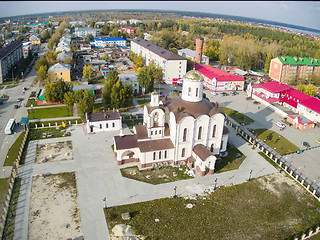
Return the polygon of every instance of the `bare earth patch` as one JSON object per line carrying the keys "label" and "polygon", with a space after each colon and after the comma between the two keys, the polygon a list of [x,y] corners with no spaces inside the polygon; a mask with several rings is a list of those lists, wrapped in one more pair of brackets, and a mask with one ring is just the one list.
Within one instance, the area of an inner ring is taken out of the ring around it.
{"label": "bare earth patch", "polygon": [[64,142],[60,142],[44,144],[38,144],[37,146],[35,163],[39,164],[47,162],[55,162],[59,161],[72,160],[73,158],[72,143],[71,141],[68,141]]}
{"label": "bare earth patch", "polygon": [[77,199],[77,193],[75,181],[75,173],[63,173],[61,174],[57,174],[44,177],[40,176],[33,177],[33,180],[31,193],[29,217],[29,225],[28,238],[29,240],[38,239],[69,239],[67,238],[76,239],[83,239],[80,224],[80,216]]}

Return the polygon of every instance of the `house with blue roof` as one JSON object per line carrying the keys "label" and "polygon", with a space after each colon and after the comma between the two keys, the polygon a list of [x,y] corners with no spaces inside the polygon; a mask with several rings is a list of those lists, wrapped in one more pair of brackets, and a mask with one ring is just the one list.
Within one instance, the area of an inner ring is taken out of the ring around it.
{"label": "house with blue roof", "polygon": [[124,39],[120,37],[116,37],[118,38],[96,38],[95,40],[91,40],[90,43],[91,46],[94,47],[98,48],[99,47],[113,47],[117,46],[118,47],[122,47],[126,46],[127,41]]}

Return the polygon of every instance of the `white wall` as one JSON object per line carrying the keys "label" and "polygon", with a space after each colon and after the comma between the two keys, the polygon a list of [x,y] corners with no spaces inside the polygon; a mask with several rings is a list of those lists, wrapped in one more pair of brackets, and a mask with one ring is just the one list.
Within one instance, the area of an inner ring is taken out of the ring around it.
{"label": "white wall", "polygon": [[310,120],[314,122],[320,122],[320,113],[314,112],[316,111],[311,110],[304,106],[299,103],[298,103],[297,107],[297,111],[300,112],[298,113]]}
{"label": "white wall", "polygon": [[[116,130],[119,131],[121,127],[122,129],[122,125],[121,116],[120,119],[114,120],[101,121],[93,122],[89,122],[87,119],[87,132],[90,133],[91,131],[90,125],[93,125],[93,132],[98,133],[96,132],[114,131]],[[107,127],[106,123],[107,125],[108,123],[108,129]],[[100,125],[101,123],[101,127],[100,129]],[[113,126],[114,123],[114,128]]]}

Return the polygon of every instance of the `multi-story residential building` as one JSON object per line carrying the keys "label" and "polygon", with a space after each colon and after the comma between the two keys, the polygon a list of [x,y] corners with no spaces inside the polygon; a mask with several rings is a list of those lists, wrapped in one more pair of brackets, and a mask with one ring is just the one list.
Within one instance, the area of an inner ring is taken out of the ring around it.
{"label": "multi-story residential building", "polygon": [[187,59],[178,55],[178,54],[172,52],[154,44],[146,40],[140,38],[136,38],[131,41],[131,51],[138,55],[141,54],[144,59],[145,64],[148,66],[151,61],[153,60],[156,66],[161,67],[163,71],[163,78],[167,83],[171,83],[176,81],[186,74],[187,63]]}
{"label": "multi-story residential building", "polygon": [[61,60],[59,61],[63,62],[65,58],[69,58],[72,59],[73,57],[73,56],[72,52],[62,51],[64,52],[59,52],[61,53],[57,54],[57,60]]}
{"label": "multi-story residential building", "polygon": [[134,90],[135,95],[136,94],[140,94],[141,92],[141,88],[139,86],[139,82],[137,80],[137,74],[119,74],[119,77],[123,85],[125,81],[127,86],[129,86],[130,82],[131,83]]}
{"label": "multi-story residential building", "polygon": [[33,50],[32,49],[32,43],[30,42],[27,42],[23,43],[23,55],[25,59],[28,55],[29,51]]}
{"label": "multi-story residential building", "polygon": [[96,29],[88,28],[82,28],[79,27],[75,28],[74,36],[75,35],[77,37],[85,38],[86,36],[90,34],[94,36],[95,38],[96,36]]}
{"label": "multi-story residential building", "polygon": [[48,69],[48,74],[49,82],[55,82],[60,79],[61,79],[64,81],[71,81],[70,70],[71,72],[71,66],[68,64],[60,63],[58,63],[52,66]]}
{"label": "multi-story residential building", "polygon": [[308,79],[313,73],[320,74],[320,59],[312,58],[291,57],[289,56],[279,56],[271,60],[270,67],[269,76],[274,80],[283,83],[288,83],[295,78],[308,80]]}
{"label": "multi-story residential building", "polygon": [[120,37],[116,38],[99,38],[90,41],[90,45],[96,47],[109,47],[120,46],[125,47],[127,43],[128,42],[124,39]]}
{"label": "multi-story residential building", "polygon": [[8,74],[11,74],[11,71],[15,65],[21,61],[23,57],[23,46],[21,41],[14,41],[5,47],[1,49],[0,50],[0,83],[4,82],[6,77],[9,77]]}
{"label": "multi-story residential building", "polygon": [[41,43],[41,39],[40,34],[36,33],[35,33],[31,36],[30,36],[29,40],[30,40],[32,44],[39,45]]}

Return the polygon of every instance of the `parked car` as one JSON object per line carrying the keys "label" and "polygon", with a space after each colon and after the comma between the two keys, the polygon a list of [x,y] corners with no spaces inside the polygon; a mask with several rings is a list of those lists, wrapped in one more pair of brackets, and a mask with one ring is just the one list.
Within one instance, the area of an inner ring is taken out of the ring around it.
{"label": "parked car", "polygon": [[132,69],[132,67],[127,67],[127,71],[128,70]]}
{"label": "parked car", "polygon": [[14,105],[14,109],[18,109],[19,107],[19,105]]}
{"label": "parked car", "polygon": [[212,95],[216,96],[218,94],[215,92],[211,92]]}
{"label": "parked car", "polygon": [[230,94],[234,96],[234,95],[238,95],[240,93],[234,91],[230,93]]}
{"label": "parked car", "polygon": [[316,142],[320,144],[320,138],[315,140],[317,141]]}
{"label": "parked car", "polygon": [[254,104],[259,104],[261,103],[257,101],[253,101]]}
{"label": "parked car", "polygon": [[303,146],[307,147],[308,149],[310,146],[311,145],[307,142],[303,142]]}
{"label": "parked car", "polygon": [[285,124],[281,122],[277,122],[276,125],[282,129],[283,129],[287,126]]}
{"label": "parked car", "polygon": [[18,98],[17,102],[18,101],[19,102],[23,101],[23,98]]}

